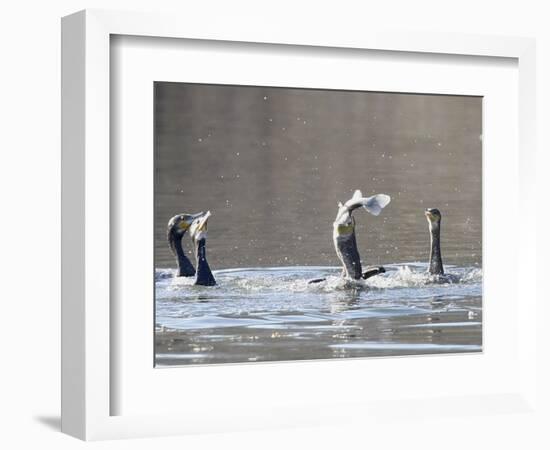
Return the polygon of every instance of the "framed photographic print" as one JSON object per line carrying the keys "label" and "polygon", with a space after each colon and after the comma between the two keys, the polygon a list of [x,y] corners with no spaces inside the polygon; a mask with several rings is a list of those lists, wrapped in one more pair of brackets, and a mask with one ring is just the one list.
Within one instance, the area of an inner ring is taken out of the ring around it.
{"label": "framed photographic print", "polygon": [[429,418],[499,414],[504,406],[518,414],[529,412],[535,393],[535,332],[528,324],[528,312],[536,300],[534,286],[517,291],[524,268],[519,262],[535,252],[535,236],[512,241],[526,215],[534,214],[532,190],[534,101],[534,44],[530,39],[444,35],[399,34],[381,31],[328,37],[321,31],[209,28],[185,18],[146,14],[87,11],[63,18],[63,431],[83,439],[117,438],[375,420],[396,421],[403,415]]}

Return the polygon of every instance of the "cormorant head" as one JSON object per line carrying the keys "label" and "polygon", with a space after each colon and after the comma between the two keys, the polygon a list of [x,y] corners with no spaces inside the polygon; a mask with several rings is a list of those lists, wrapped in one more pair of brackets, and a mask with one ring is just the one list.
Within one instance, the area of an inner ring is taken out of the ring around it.
{"label": "cormorant head", "polygon": [[425,215],[427,219],[430,224],[439,223],[441,220],[441,215],[440,211],[436,208],[427,208],[425,211]]}
{"label": "cormorant head", "polygon": [[192,239],[195,243],[201,240],[206,238],[207,234],[207,223],[208,219],[211,215],[210,210],[205,213],[200,213],[197,218],[196,216],[189,227],[189,231]]}
{"label": "cormorant head", "polygon": [[185,213],[179,214],[171,218],[168,223],[168,231],[169,235],[173,235],[178,237],[182,237],[192,224],[194,220],[203,216],[205,214],[202,212],[195,214],[189,214]]}

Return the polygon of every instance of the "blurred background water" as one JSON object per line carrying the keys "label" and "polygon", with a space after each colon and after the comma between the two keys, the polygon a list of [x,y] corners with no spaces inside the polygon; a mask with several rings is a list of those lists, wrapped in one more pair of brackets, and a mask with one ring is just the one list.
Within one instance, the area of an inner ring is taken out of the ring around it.
{"label": "blurred background water", "polygon": [[[394,327],[381,327],[376,315],[369,314],[368,325],[363,313],[346,321],[357,330],[342,343],[332,328],[314,331],[320,324],[311,321],[301,325],[314,334],[315,349],[295,329],[283,346],[273,347],[272,332],[238,320],[250,314],[260,314],[260,320],[272,320],[271,325],[287,326],[272,315],[303,316],[308,304],[333,324],[330,302],[341,303],[342,297],[358,302],[351,306],[366,311],[389,291],[388,305],[404,308],[422,298],[429,311],[413,315],[418,322],[403,325],[426,325],[434,307],[437,314],[452,313],[443,323],[458,323],[439,328],[443,351],[468,351],[481,349],[482,98],[475,97],[209,85],[155,82],[155,265],[160,275],[176,265],[166,243],[166,224],[171,216],[183,212],[213,211],[208,226],[207,255],[213,270],[239,268],[265,269],[258,285],[230,293],[237,283],[232,272],[218,274],[227,284],[211,290],[166,281],[162,276],[157,283],[157,352],[157,362],[169,364],[332,357],[336,348],[345,356],[438,352],[431,342],[423,340],[432,329],[420,326],[398,334],[395,330],[400,319],[412,319],[405,309],[391,316]],[[455,266],[454,271],[475,274],[464,289],[430,285],[427,279],[390,284],[368,290],[330,285],[329,292],[297,292],[281,281],[279,272],[267,268],[295,267],[294,273],[284,273],[296,284],[339,264],[332,244],[332,225],[338,201],[346,201],[357,188],[367,195],[386,192],[393,200],[378,218],[359,210],[355,213],[357,239],[363,265],[395,264],[386,278],[403,277],[403,270],[423,272],[425,268],[414,263],[428,260],[429,236],[423,209],[437,206],[443,214],[442,243],[444,263]],[[257,338],[251,354],[230,343],[251,334]],[[215,345],[193,346],[197,336],[220,336]],[[205,319],[211,327],[194,327],[188,318]],[[211,348],[203,360],[196,358],[196,348]],[[278,283],[283,288],[275,293],[267,287]],[[373,330],[394,329],[377,337]],[[340,345],[357,345],[343,353]],[[256,279],[253,271],[239,277]],[[245,299],[243,309],[231,308]],[[313,272],[305,266],[324,266]],[[209,304],[207,310],[195,306]],[[479,325],[466,325],[472,320]]]}

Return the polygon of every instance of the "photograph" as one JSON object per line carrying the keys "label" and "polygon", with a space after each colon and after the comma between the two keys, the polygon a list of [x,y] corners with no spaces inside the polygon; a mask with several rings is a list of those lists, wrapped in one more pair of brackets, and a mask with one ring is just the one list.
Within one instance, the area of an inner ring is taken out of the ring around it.
{"label": "photograph", "polygon": [[482,205],[483,96],[472,96],[285,87],[208,84],[158,81],[154,82],[154,317],[155,367],[316,360],[482,352],[483,294]]}

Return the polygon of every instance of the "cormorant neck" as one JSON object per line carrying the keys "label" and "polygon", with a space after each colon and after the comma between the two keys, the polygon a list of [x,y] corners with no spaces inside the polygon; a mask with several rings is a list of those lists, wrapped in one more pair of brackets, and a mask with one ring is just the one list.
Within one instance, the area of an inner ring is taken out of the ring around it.
{"label": "cormorant neck", "polygon": [[441,255],[440,242],[440,222],[430,222],[431,248],[430,254],[429,273],[435,275],[443,275],[444,273],[443,264]]}
{"label": "cormorant neck", "polygon": [[173,232],[169,232],[169,237],[170,245],[176,257],[178,265],[178,272],[177,276],[191,276],[195,275],[195,270],[193,266],[185,254],[182,245],[182,241],[183,235],[179,235]]}
{"label": "cormorant neck", "polygon": [[206,259],[206,238],[202,238],[195,242],[195,247],[197,266],[196,279],[195,284],[200,285],[208,286],[212,286],[216,284],[216,282]]}

